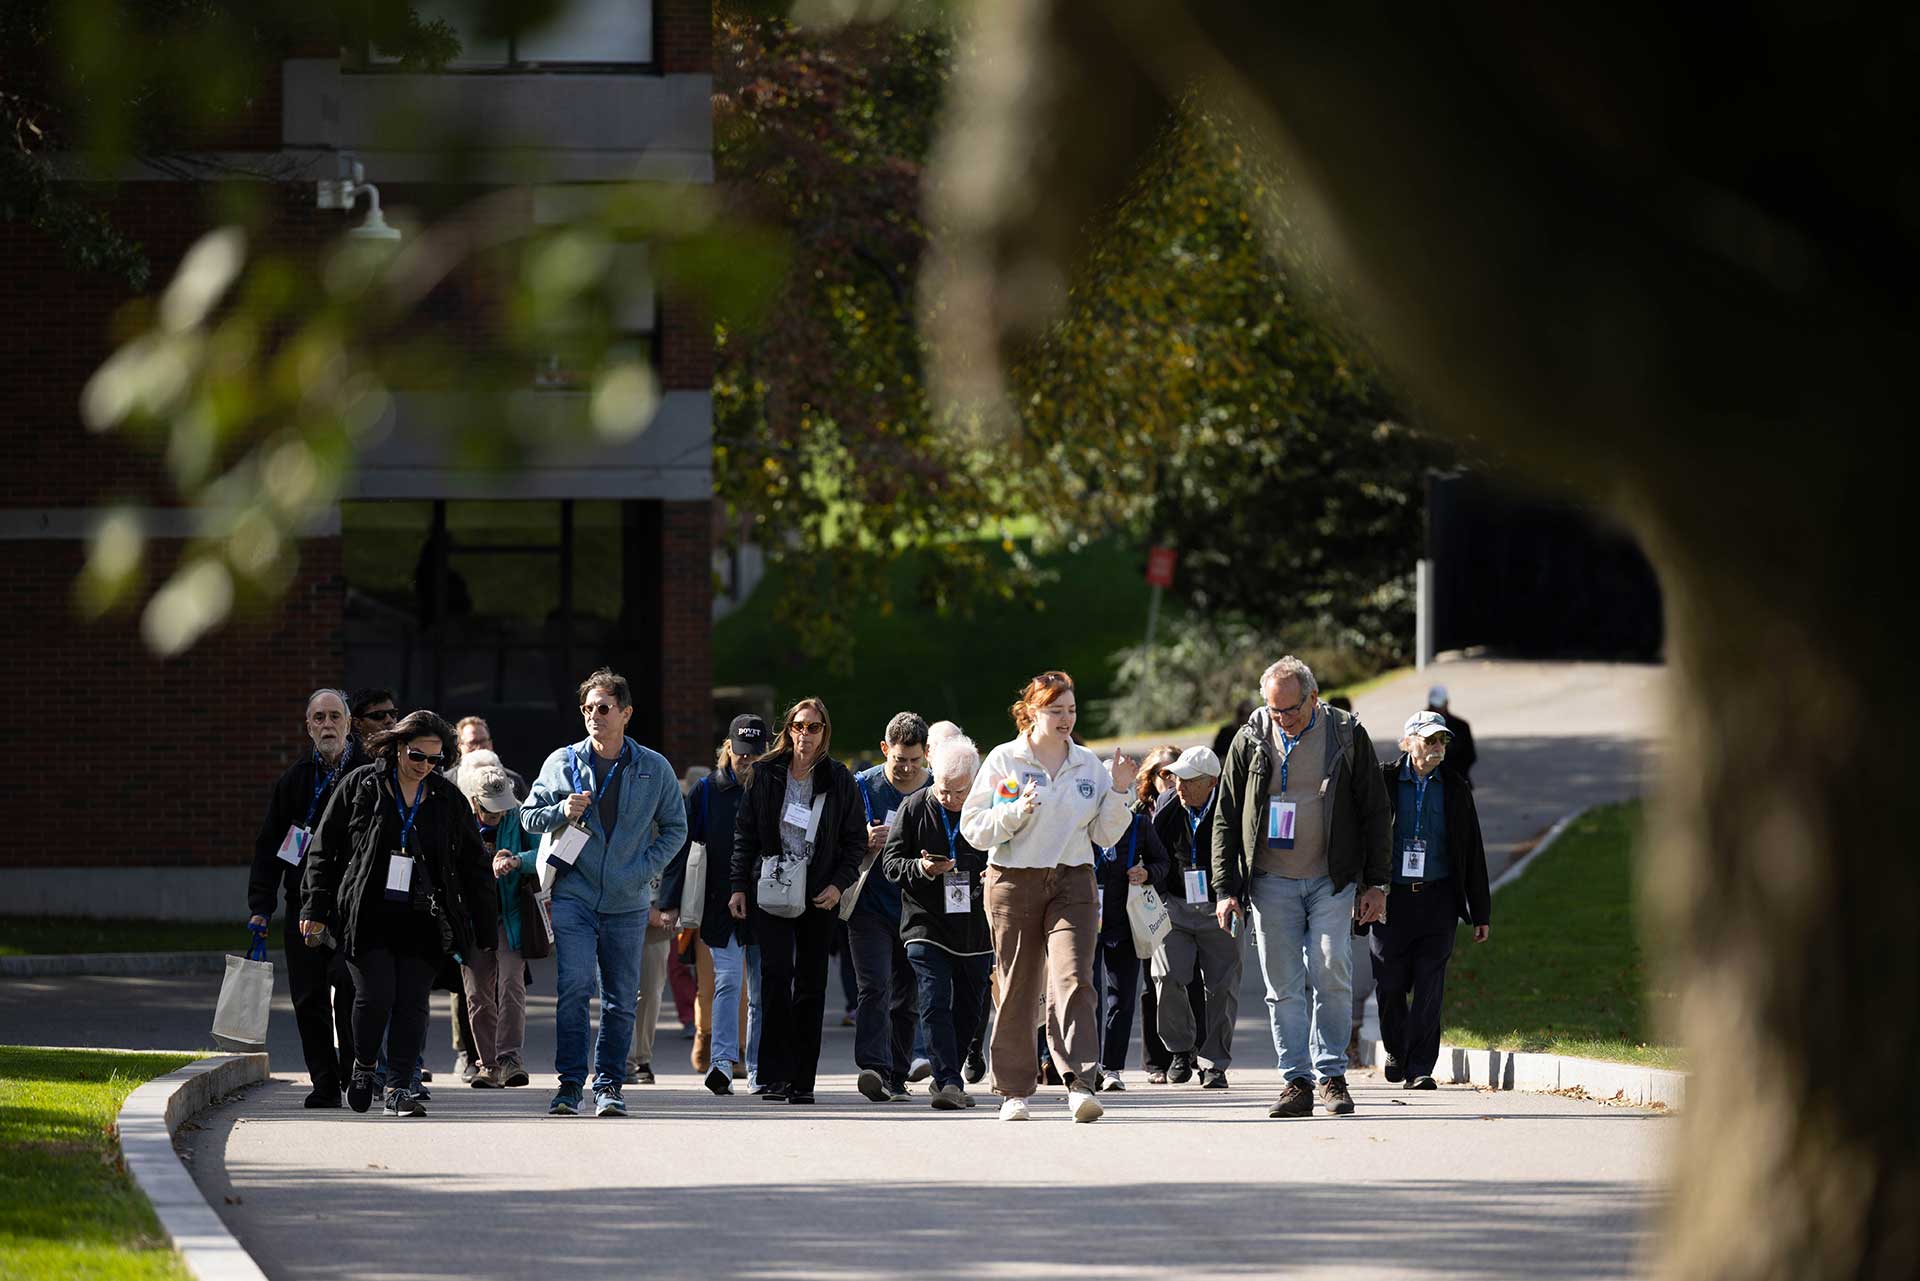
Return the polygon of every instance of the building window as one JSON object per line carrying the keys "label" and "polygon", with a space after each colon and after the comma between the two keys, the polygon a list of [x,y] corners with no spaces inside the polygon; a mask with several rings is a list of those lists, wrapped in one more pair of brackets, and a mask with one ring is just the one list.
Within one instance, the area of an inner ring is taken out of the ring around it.
{"label": "building window", "polygon": [[[484,39],[478,36],[473,4],[455,0],[414,0],[414,9],[423,21],[443,20],[461,40],[462,53],[445,68],[451,72],[610,70],[653,70],[655,65],[655,7],[651,0],[570,0],[554,23],[504,39]],[[369,69],[390,66],[397,60],[375,50],[364,60]]]}

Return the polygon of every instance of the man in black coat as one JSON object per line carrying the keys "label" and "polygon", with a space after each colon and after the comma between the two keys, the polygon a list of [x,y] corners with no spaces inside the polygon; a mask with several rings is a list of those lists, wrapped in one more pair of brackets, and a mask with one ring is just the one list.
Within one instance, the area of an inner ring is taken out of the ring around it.
{"label": "man in black coat", "polygon": [[293,764],[276,783],[256,841],[248,889],[251,926],[265,930],[279,900],[285,900],[284,945],[289,987],[305,1060],[313,1088],[304,1103],[307,1108],[340,1108],[342,1084],[353,1049],[350,1021],[354,989],[343,957],[336,946],[307,947],[299,935],[297,905],[303,864],[315,825],[342,776],[368,761],[349,731],[348,698],[336,689],[316,690],[308,699],[305,727],[314,749]]}
{"label": "man in black coat", "polygon": [[1457,919],[1471,924],[1475,943],[1485,942],[1490,932],[1490,893],[1483,841],[1470,784],[1446,763],[1451,737],[1444,717],[1422,710],[1406,721],[1399,760],[1380,766],[1393,817],[1391,886],[1385,919],[1374,926],[1370,945],[1382,1034],[1388,1056],[1384,1077],[1413,1089],[1437,1089],[1432,1073],[1438,1056],[1445,971],[1454,946]]}
{"label": "man in black coat", "polygon": [[1449,692],[1444,685],[1435,685],[1429,689],[1427,710],[1444,718],[1451,741],[1446,754],[1448,768],[1463,780],[1471,783],[1471,772],[1477,760],[1477,751],[1470,724],[1451,709]]}

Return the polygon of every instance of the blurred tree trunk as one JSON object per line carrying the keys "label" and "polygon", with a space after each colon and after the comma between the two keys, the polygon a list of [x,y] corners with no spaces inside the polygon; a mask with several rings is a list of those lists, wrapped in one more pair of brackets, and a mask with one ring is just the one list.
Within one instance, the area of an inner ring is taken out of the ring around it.
{"label": "blurred tree trunk", "polygon": [[983,0],[978,23],[996,60],[962,86],[943,167],[949,291],[940,315],[949,388],[972,393],[1049,318],[1042,283],[1072,260],[1078,231],[1143,152],[1155,107],[1190,84],[1257,129],[1291,172],[1297,201],[1282,234],[1311,225],[1363,326],[1439,425],[1496,442],[1541,480],[1575,488],[1621,512],[1642,534],[1666,586],[1675,696],[1647,858],[1652,949],[1676,967],[1693,1076],[1659,1266],[1673,1278],[1920,1276],[1920,1112],[1906,1099],[1920,1048],[1914,801],[1900,786],[1907,678],[1890,614],[1908,581],[1900,538],[1909,477],[1901,380],[1915,367],[1920,230],[1911,19],[1846,5],[1742,14],[1630,3],[1593,14],[1508,6],[1271,5],[1250,0]]}

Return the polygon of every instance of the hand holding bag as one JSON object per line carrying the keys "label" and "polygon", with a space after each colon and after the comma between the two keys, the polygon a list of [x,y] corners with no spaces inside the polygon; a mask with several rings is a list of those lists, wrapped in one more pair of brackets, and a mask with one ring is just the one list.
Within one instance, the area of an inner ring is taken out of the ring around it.
{"label": "hand holding bag", "polygon": [[[691,842],[685,870],[678,922],[682,929],[698,929],[702,924],[709,856],[707,843],[703,840]],[[711,832],[711,775],[698,784],[703,790],[704,831]]]}
{"label": "hand holding bag", "polygon": [[227,955],[225,974],[217,1003],[211,1034],[220,1046],[245,1052],[265,1049],[273,988],[273,966],[266,958],[266,929],[254,927],[247,957]]}

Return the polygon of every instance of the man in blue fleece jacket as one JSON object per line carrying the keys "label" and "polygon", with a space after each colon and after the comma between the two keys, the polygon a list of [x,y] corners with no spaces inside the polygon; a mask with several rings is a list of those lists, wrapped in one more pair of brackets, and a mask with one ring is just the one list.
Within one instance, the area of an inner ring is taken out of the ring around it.
{"label": "man in blue fleece jacket", "polygon": [[602,1018],[593,1049],[595,1116],[624,1118],[623,1065],[632,1035],[642,947],[655,880],[684,841],[688,826],[675,772],[665,757],[625,737],[633,706],[626,679],[604,667],[591,674],[578,689],[587,739],[554,751],[545,762],[520,814],[526,831],[557,836],[569,823],[584,830],[585,840],[571,864],[553,860],[552,904],[557,980],[555,1069],[560,1085],[548,1108],[551,1115],[570,1116],[580,1112],[588,1062],[589,1004],[598,971]]}

